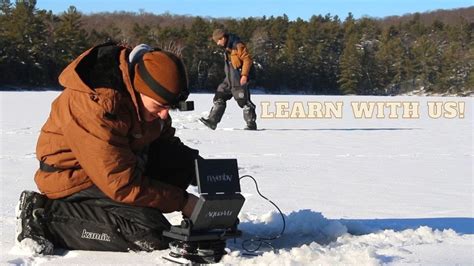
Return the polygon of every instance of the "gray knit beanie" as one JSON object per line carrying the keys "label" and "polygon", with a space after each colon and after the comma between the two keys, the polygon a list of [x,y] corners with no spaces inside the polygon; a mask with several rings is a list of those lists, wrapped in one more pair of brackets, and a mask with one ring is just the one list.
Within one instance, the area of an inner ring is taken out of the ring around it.
{"label": "gray knit beanie", "polygon": [[213,32],[212,37],[215,42],[216,42],[223,37],[226,33],[227,32],[223,29],[219,28],[220,29],[215,29]]}

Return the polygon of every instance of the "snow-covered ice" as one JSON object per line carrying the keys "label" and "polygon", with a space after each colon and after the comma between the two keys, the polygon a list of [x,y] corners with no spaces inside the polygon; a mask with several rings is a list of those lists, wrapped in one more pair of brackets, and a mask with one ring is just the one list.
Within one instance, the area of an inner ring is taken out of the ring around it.
{"label": "snow-covered ice", "polygon": [[[258,196],[251,179],[242,179],[241,184],[246,201],[239,217],[244,236],[236,242],[228,241],[229,254],[222,259],[221,264],[299,265],[321,264],[326,265],[341,264],[364,265],[393,264],[474,264],[473,115],[473,98],[322,96],[256,95],[252,98],[258,107],[256,115],[260,116],[262,101],[317,102],[344,102],[344,118],[318,119],[260,119],[256,122],[261,130],[254,132],[240,130],[244,125],[241,110],[233,100],[229,101],[223,120],[216,131],[207,130],[197,119],[207,113],[211,106],[212,94],[193,94],[190,98],[195,101],[196,110],[192,112],[171,113],[179,136],[189,146],[199,149],[204,158],[238,158],[240,175],[249,174],[258,180],[260,191],[275,202],[284,212],[286,219],[286,232],[280,239],[273,241],[274,251],[266,247],[255,256],[245,256],[241,246],[242,240],[256,236],[268,237],[279,233],[282,225],[281,217],[272,206]],[[33,175],[39,163],[35,160],[35,147],[38,134],[49,113],[50,104],[59,92],[1,92],[0,199],[0,265],[62,264],[121,265],[126,264],[142,265],[171,264],[161,258],[169,251],[126,253],[71,251],[52,256],[32,256],[14,242],[15,208],[21,191],[25,189],[36,190]],[[350,103],[355,101],[415,101],[420,103],[420,119],[354,119]],[[465,102],[464,118],[429,118],[426,105],[428,101]],[[180,213],[166,215],[174,224],[180,221]]]}

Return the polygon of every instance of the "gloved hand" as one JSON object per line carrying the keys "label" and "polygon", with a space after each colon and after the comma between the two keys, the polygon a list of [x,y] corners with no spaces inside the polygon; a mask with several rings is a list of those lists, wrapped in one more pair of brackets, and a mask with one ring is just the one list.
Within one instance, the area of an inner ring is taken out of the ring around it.
{"label": "gloved hand", "polygon": [[196,186],[197,184],[195,170],[195,159],[203,159],[199,155],[199,151],[191,148],[185,145],[178,138],[174,138],[167,141],[155,141],[150,146],[148,154],[148,160],[146,168],[148,176],[157,176],[162,181],[179,187],[185,190],[190,184]]}
{"label": "gloved hand", "polygon": [[182,213],[185,217],[190,218],[191,215],[197,202],[199,198],[192,194],[189,194],[188,197],[187,201],[183,209],[182,208]]}

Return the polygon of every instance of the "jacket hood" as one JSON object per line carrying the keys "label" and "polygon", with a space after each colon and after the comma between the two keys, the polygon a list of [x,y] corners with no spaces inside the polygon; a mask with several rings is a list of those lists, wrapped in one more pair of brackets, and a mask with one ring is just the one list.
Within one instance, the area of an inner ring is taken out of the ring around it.
{"label": "jacket hood", "polygon": [[136,113],[140,120],[140,115],[137,96],[131,81],[132,79],[128,59],[130,50],[124,47],[111,43],[107,43],[91,48],[83,53],[67,66],[59,76],[59,81],[62,86],[67,89],[88,93],[94,93],[96,88],[107,88],[126,93],[130,96],[135,108]]}
{"label": "jacket hood", "polygon": [[77,67],[90,53],[94,48],[91,48],[83,53],[68,65],[62,72],[59,77],[59,81],[60,85],[66,88],[84,92],[91,93],[93,90],[86,84],[77,71]]}
{"label": "jacket hood", "polygon": [[228,34],[228,38],[226,46],[226,48],[231,49],[235,48],[237,44],[242,42],[240,38],[240,37],[236,36],[238,35],[232,34]]}
{"label": "jacket hood", "polygon": [[123,91],[127,90],[125,80],[129,77],[129,73],[127,56],[130,51],[124,47],[118,46],[111,43],[107,43],[92,48],[86,51],[66,67],[59,77],[60,84],[66,88],[89,93],[96,88],[111,88],[115,90]]}

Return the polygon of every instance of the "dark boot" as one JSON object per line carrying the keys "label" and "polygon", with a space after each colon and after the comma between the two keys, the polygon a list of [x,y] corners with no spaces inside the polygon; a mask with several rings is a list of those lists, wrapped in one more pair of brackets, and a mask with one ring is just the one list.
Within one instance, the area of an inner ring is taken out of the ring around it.
{"label": "dark boot", "polygon": [[243,107],[243,112],[244,120],[246,121],[247,125],[244,129],[247,130],[257,130],[256,119],[255,106],[254,104],[250,102]]}
{"label": "dark boot", "polygon": [[23,191],[20,197],[16,212],[16,239],[20,247],[28,249],[37,254],[49,255],[53,254],[54,247],[51,241],[47,237],[44,213],[44,209],[45,205],[48,200],[44,195],[31,191]]}
{"label": "dark boot", "polygon": [[251,122],[247,123],[247,126],[243,129],[246,130],[257,130],[257,126],[255,122]]}
{"label": "dark boot", "polygon": [[205,118],[201,118],[198,120],[208,127],[213,130],[215,130],[217,126],[216,124],[209,119]]}
{"label": "dark boot", "polygon": [[223,99],[218,99],[214,101],[214,105],[211,110],[209,114],[208,118],[200,118],[199,120],[205,125],[211,129],[214,130],[216,129],[218,123],[220,122],[226,108],[226,103]]}

